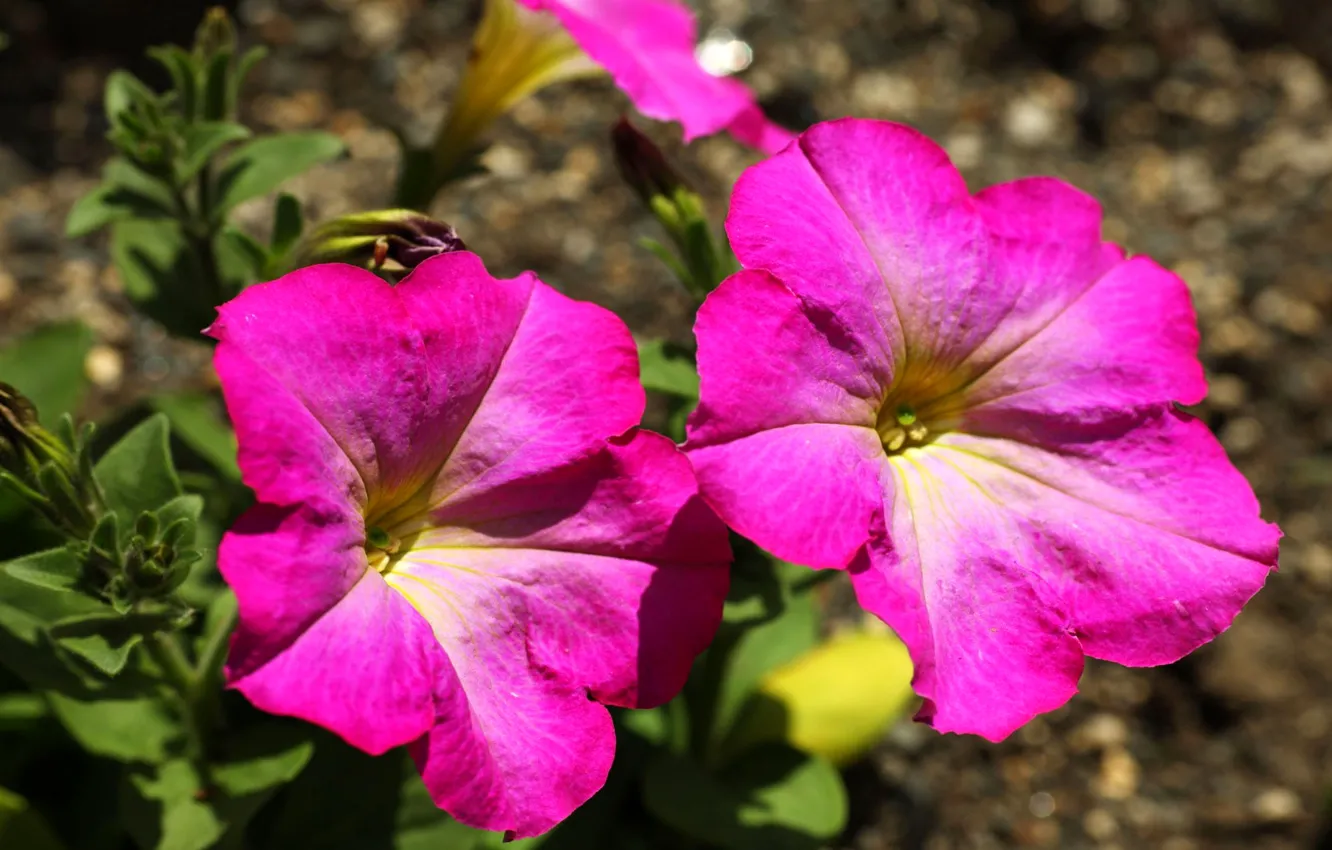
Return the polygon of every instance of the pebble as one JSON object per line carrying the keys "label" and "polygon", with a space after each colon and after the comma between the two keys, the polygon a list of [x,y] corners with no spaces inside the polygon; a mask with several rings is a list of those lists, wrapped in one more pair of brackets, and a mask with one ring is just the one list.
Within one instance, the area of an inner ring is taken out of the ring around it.
{"label": "pebble", "polygon": [[95,345],[89,351],[84,360],[84,371],[90,381],[100,389],[111,390],[119,386],[124,375],[124,361],[119,351],[107,345]]}
{"label": "pebble", "polygon": [[1023,147],[1033,148],[1043,146],[1052,141],[1058,128],[1058,117],[1054,110],[1042,99],[1034,96],[1021,96],[1013,101],[1007,106],[1004,116],[1004,128],[1011,141]]}
{"label": "pebble", "polygon": [[1070,742],[1074,749],[1081,751],[1098,751],[1113,748],[1120,748],[1127,744],[1130,733],[1125,722],[1118,716],[1107,713],[1093,715],[1073,732]]}
{"label": "pebble", "polygon": [[1136,794],[1140,779],[1141,770],[1135,758],[1124,747],[1112,747],[1103,752],[1099,772],[1092,785],[1093,792],[1103,798],[1111,800],[1127,800]]}
{"label": "pebble", "polygon": [[1251,807],[1254,815],[1262,821],[1269,823],[1287,823],[1298,819],[1304,814],[1300,797],[1288,788],[1274,788],[1264,792],[1252,801]]}

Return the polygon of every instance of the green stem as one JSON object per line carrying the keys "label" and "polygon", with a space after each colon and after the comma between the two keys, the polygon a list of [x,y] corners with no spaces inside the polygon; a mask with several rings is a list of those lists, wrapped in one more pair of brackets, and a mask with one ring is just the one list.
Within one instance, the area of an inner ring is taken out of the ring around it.
{"label": "green stem", "polygon": [[175,692],[179,700],[184,716],[191,757],[202,770],[206,770],[206,730],[202,727],[197,704],[198,678],[174,634],[155,633],[146,638],[143,645],[150,656],[161,670],[165,681]]}
{"label": "green stem", "polygon": [[222,683],[222,672],[230,637],[238,622],[238,606],[234,595],[228,590],[217,603],[218,608],[215,619],[200,652],[194,672],[194,688],[190,696],[202,734],[207,735],[221,722],[222,716],[218,696]]}

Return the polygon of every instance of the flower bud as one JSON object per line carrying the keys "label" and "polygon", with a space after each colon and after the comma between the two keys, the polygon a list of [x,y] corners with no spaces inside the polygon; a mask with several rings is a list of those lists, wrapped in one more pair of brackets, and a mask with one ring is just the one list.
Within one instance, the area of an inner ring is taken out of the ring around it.
{"label": "flower bud", "polygon": [[223,52],[234,54],[237,40],[235,28],[226,9],[220,6],[209,8],[195,33],[194,50],[197,58],[204,60]]}
{"label": "flower bud", "polygon": [[659,148],[644,134],[625,118],[621,117],[612,128],[611,137],[615,163],[622,177],[648,208],[654,208],[655,198],[664,198],[671,204],[678,190],[692,191],[686,182],[673,167]]}
{"label": "flower bud", "polygon": [[322,223],[303,239],[295,253],[295,266],[300,267],[323,262],[347,262],[378,268],[391,259],[405,269],[411,269],[433,256],[467,249],[453,227],[412,210],[404,209],[389,209],[345,216]]}

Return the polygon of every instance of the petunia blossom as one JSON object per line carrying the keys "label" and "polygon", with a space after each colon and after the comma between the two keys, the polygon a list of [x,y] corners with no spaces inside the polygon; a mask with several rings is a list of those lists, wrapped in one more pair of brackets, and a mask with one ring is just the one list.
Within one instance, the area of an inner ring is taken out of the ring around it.
{"label": "petunia blossom", "polygon": [[676,0],[518,0],[524,7],[553,14],[588,56],[611,74],[617,84],[644,115],[659,120],[680,122],[686,142],[727,129],[737,140],[766,153],[776,153],[795,137],[792,133],[766,119],[749,89],[738,81],[710,74],[696,58],[697,33],[692,13]]}
{"label": "petunia blossom", "polygon": [[644,405],[633,342],[625,326],[607,310],[562,296],[529,274],[497,281],[470,252],[428,259],[396,288],[352,265],[317,265],[249,289],[219,310],[215,364],[238,436],[240,469],[259,502],[223,538],[219,566],[239,601],[239,622],[226,667],[229,683],[263,711],[306,718],[372,754],[407,744],[436,803],[467,824],[529,837],[553,826],[602,786],[613,758],[614,732],[606,705],[642,707],[663,703],[681,688],[693,658],[708,644],[720,620],[730,557],[725,528],[700,499],[689,463],[667,439],[635,429]]}
{"label": "petunia blossom", "polygon": [[637,108],[650,118],[681,123],[686,141],[725,130],[743,143],[769,154],[787,145],[795,135],[767,119],[748,88],[736,80],[711,75],[696,58],[696,28],[691,12],[675,0],[486,0],[464,78],[451,104],[448,118],[434,141],[428,178],[407,170],[400,190],[409,205],[426,203],[442,183],[466,172],[477,150],[479,137],[495,120],[525,98],[551,84],[608,72]]}
{"label": "petunia blossom", "polygon": [[1223,631],[1276,565],[1279,530],[1260,519],[1256,497],[1205,426],[1175,405],[1199,403],[1206,393],[1195,318],[1186,287],[1176,275],[1101,240],[1101,210],[1095,200],[1059,180],[1032,177],[971,194],[943,150],[919,133],[893,123],[847,119],[814,126],[782,153],[748,170],[735,188],[727,230],[743,268],[707,298],[696,321],[702,399],[689,424],[687,448],[704,496],[729,525],[782,558],[817,568],[847,569],[862,606],[894,627],[911,651],[922,718],[940,729],[1001,739],[1038,713],[1061,706],[1074,694],[1086,655],[1137,667],[1173,662]]}

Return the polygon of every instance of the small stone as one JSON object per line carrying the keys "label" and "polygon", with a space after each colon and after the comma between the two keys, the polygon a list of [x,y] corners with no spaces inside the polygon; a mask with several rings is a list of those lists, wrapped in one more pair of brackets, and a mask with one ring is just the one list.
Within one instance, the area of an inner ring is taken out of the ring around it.
{"label": "small stone", "polygon": [[10,221],[6,229],[6,234],[11,250],[38,252],[54,249],[58,241],[56,233],[45,215],[37,212],[24,211],[17,214]]}
{"label": "small stone", "polygon": [[1302,803],[1297,794],[1289,789],[1283,788],[1275,788],[1264,792],[1254,799],[1251,805],[1253,814],[1266,823],[1287,823],[1298,819],[1302,814]]}
{"label": "small stone", "polygon": [[959,130],[949,135],[944,142],[944,146],[950,158],[956,167],[963,170],[974,168],[980,165],[984,156],[984,138],[980,133],[973,130]]}
{"label": "small stone", "polygon": [[875,70],[858,75],[852,87],[851,97],[856,113],[868,116],[899,117],[912,117],[919,108],[919,90],[915,82],[906,76]]}
{"label": "small stone", "polygon": [[1112,814],[1104,809],[1096,808],[1088,812],[1083,819],[1083,829],[1089,837],[1099,842],[1104,842],[1114,837],[1119,828],[1118,823]]}
{"label": "small stone", "polygon": [[1103,798],[1113,800],[1127,800],[1136,793],[1140,779],[1140,767],[1132,755],[1124,747],[1112,747],[1104,752],[1101,761],[1100,771],[1092,784],[1094,793]]}
{"label": "small stone", "polygon": [[483,154],[481,161],[488,171],[498,177],[505,179],[513,179],[521,177],[529,173],[531,169],[531,154],[508,144],[498,143],[493,145]]}
{"label": "small stone", "polygon": [[1102,750],[1113,748],[1121,748],[1127,744],[1129,736],[1128,727],[1122,719],[1112,714],[1100,713],[1090,718],[1073,732],[1071,742],[1074,748],[1081,751]]}
{"label": "small stone", "polygon": [[84,372],[93,384],[102,389],[109,390],[118,387],[122,379],[124,369],[123,358],[119,351],[107,345],[94,345],[85,357]]}
{"label": "small stone", "polygon": [[1256,448],[1263,441],[1264,429],[1262,423],[1252,417],[1241,417],[1229,421],[1221,431],[1220,440],[1228,452],[1233,455],[1244,455]]}
{"label": "small stone", "polygon": [[1058,128],[1058,117],[1055,112],[1043,99],[1030,96],[1022,96],[1011,102],[1006,109],[1004,116],[1004,129],[1012,141],[1020,146],[1033,148],[1043,146],[1052,140]]}
{"label": "small stone", "polygon": [[1049,793],[1044,791],[1033,793],[1029,799],[1028,808],[1033,816],[1039,818],[1047,818],[1054,814],[1056,810],[1056,802],[1053,796]]}
{"label": "small stone", "polygon": [[1207,400],[1211,407],[1217,410],[1228,411],[1234,410],[1243,406],[1247,400],[1248,393],[1247,386],[1242,379],[1234,375],[1228,374],[1218,374],[1210,378]]}

